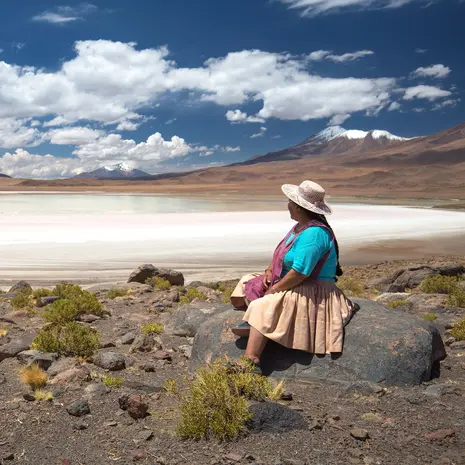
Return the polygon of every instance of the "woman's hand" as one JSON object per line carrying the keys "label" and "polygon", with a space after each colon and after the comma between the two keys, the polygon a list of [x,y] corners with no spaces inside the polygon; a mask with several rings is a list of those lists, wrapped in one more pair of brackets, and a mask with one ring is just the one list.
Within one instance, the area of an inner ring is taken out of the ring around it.
{"label": "woman's hand", "polygon": [[272,277],[272,271],[268,269],[267,269],[264,274],[262,283],[263,289],[263,290],[267,291],[269,288],[271,283]]}

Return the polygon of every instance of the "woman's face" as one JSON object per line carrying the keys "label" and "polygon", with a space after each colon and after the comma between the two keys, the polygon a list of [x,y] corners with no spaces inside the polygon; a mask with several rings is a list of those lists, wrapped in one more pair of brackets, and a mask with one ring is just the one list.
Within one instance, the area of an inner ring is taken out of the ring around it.
{"label": "woman's face", "polygon": [[291,218],[291,219],[296,220],[297,218],[297,217],[299,206],[291,200],[289,200],[288,203],[288,208]]}

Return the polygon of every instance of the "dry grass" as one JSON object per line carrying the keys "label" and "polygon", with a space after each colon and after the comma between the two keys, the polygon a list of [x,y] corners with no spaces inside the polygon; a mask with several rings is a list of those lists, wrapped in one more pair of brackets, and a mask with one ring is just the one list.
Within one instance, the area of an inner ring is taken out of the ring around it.
{"label": "dry grass", "polygon": [[118,297],[123,297],[127,295],[129,290],[120,288],[116,288],[114,289],[109,290],[106,296],[108,299],[112,300]]}
{"label": "dry grass", "polygon": [[199,291],[195,288],[189,288],[186,293],[186,294],[181,297],[180,299],[180,303],[183,304],[187,304],[191,302],[195,299],[206,300],[207,298],[206,294],[203,293]]}
{"label": "dry grass", "polygon": [[391,308],[396,309],[400,307],[406,306],[408,303],[406,299],[396,299],[398,300],[394,300],[385,304],[386,306]]}
{"label": "dry grass", "polygon": [[430,294],[452,294],[457,288],[458,279],[456,277],[437,275],[424,279],[420,285],[420,290],[425,293]]}
{"label": "dry grass", "polygon": [[432,313],[425,313],[423,316],[423,318],[427,321],[432,321],[436,320],[438,316],[436,315],[438,314],[434,313],[430,312]]}
{"label": "dry grass", "polygon": [[456,340],[457,341],[461,341],[465,340],[465,318],[463,318],[463,319],[456,323],[450,331],[450,333]]}
{"label": "dry grass", "polygon": [[28,386],[34,391],[35,391],[46,386],[48,379],[47,373],[34,363],[28,367],[22,368],[20,371],[20,378],[23,383]]}
{"label": "dry grass", "polygon": [[349,297],[365,297],[366,294],[364,286],[358,281],[352,278],[347,277],[343,276],[337,282],[337,286]]}
{"label": "dry grass", "polygon": [[151,322],[153,323],[149,323],[142,326],[142,330],[143,330],[145,334],[149,334],[154,335],[161,334],[164,330],[164,329],[163,325],[161,325],[155,322]]}
{"label": "dry grass", "polygon": [[151,277],[146,280],[145,283],[153,288],[153,289],[158,290],[167,290],[171,288],[171,283],[167,280],[163,278],[159,277]]}

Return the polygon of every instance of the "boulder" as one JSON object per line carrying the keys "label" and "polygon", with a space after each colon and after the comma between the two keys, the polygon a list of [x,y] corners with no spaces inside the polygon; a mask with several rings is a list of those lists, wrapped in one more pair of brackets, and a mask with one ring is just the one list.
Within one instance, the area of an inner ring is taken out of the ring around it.
{"label": "boulder", "polygon": [[[375,302],[361,299],[353,299],[361,307],[346,327],[345,332],[344,352],[342,354],[318,355],[287,349],[273,342],[268,343],[262,358],[262,369],[264,374],[282,378],[301,380],[331,381],[345,384],[355,381],[368,381],[390,385],[414,385],[431,379],[437,372],[439,362],[446,357],[445,350],[439,331],[429,323],[413,315],[388,309]],[[235,336],[229,329],[241,320],[243,313],[235,311],[218,309],[198,330],[194,340],[192,356],[190,360],[190,371],[194,370],[200,365],[226,355],[234,359],[241,357],[248,341]]]}
{"label": "boulder", "polygon": [[14,340],[0,347],[0,362],[7,358],[12,358],[21,352],[28,350],[30,347],[34,338],[33,334],[27,334],[19,339]]}
{"label": "boulder", "polygon": [[128,283],[135,282],[144,284],[147,279],[153,277],[158,277],[163,278],[169,281],[171,285],[184,286],[184,277],[182,273],[171,269],[163,268],[157,268],[150,264],[142,265],[130,275]]}
{"label": "boulder", "polygon": [[118,371],[122,370],[126,368],[126,361],[125,357],[121,354],[117,352],[98,352],[93,358],[93,363],[97,366],[104,369],[111,371]]}
{"label": "boulder", "polygon": [[434,264],[430,267],[437,270],[441,275],[446,276],[459,276],[463,274],[465,274],[465,267],[461,264],[453,262],[447,262],[449,263],[439,264]]}
{"label": "boulder", "polygon": [[181,307],[170,314],[162,315],[161,320],[165,327],[165,333],[171,335],[186,337],[194,337],[201,325],[213,315],[230,309],[231,305],[215,305],[211,303],[202,302],[199,302]]}
{"label": "boulder", "polygon": [[51,304],[59,300],[61,300],[61,297],[57,296],[45,296],[37,299],[36,304],[36,305],[38,308],[42,308]]}
{"label": "boulder", "polygon": [[28,292],[32,292],[32,288],[30,284],[25,281],[20,281],[14,285],[9,291],[9,293],[17,294],[18,293],[27,291]]}
{"label": "boulder", "polygon": [[304,429],[308,428],[308,424],[302,415],[290,408],[273,402],[261,402],[259,403],[253,403],[249,408],[252,417],[248,424],[248,428],[254,432],[284,433],[293,430]]}
{"label": "boulder", "polygon": [[44,353],[34,350],[28,350],[20,352],[17,356],[17,359],[21,362],[27,364],[27,367],[31,365],[36,364],[43,370],[47,371],[50,367],[58,358],[58,354],[54,353]]}
{"label": "boulder", "polygon": [[419,286],[423,280],[431,276],[438,275],[439,271],[431,268],[427,266],[413,266],[415,267],[410,267],[398,276],[396,280],[388,287],[387,292],[403,292],[407,289],[413,289],[419,287]]}
{"label": "boulder", "polygon": [[408,296],[407,301],[409,306],[409,310],[414,313],[436,312],[436,311],[444,309],[446,307],[448,296],[443,294],[412,294]]}

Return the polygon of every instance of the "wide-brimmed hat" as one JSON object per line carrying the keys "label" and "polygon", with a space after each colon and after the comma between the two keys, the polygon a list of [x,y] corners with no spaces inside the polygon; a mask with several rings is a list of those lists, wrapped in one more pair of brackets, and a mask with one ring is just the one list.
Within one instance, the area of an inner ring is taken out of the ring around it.
{"label": "wide-brimmed hat", "polygon": [[299,186],[290,184],[283,184],[282,189],[283,193],[291,200],[303,208],[312,212],[323,215],[328,215],[332,213],[330,206],[324,201],[325,191],[323,187],[312,181],[307,180],[302,182]]}

